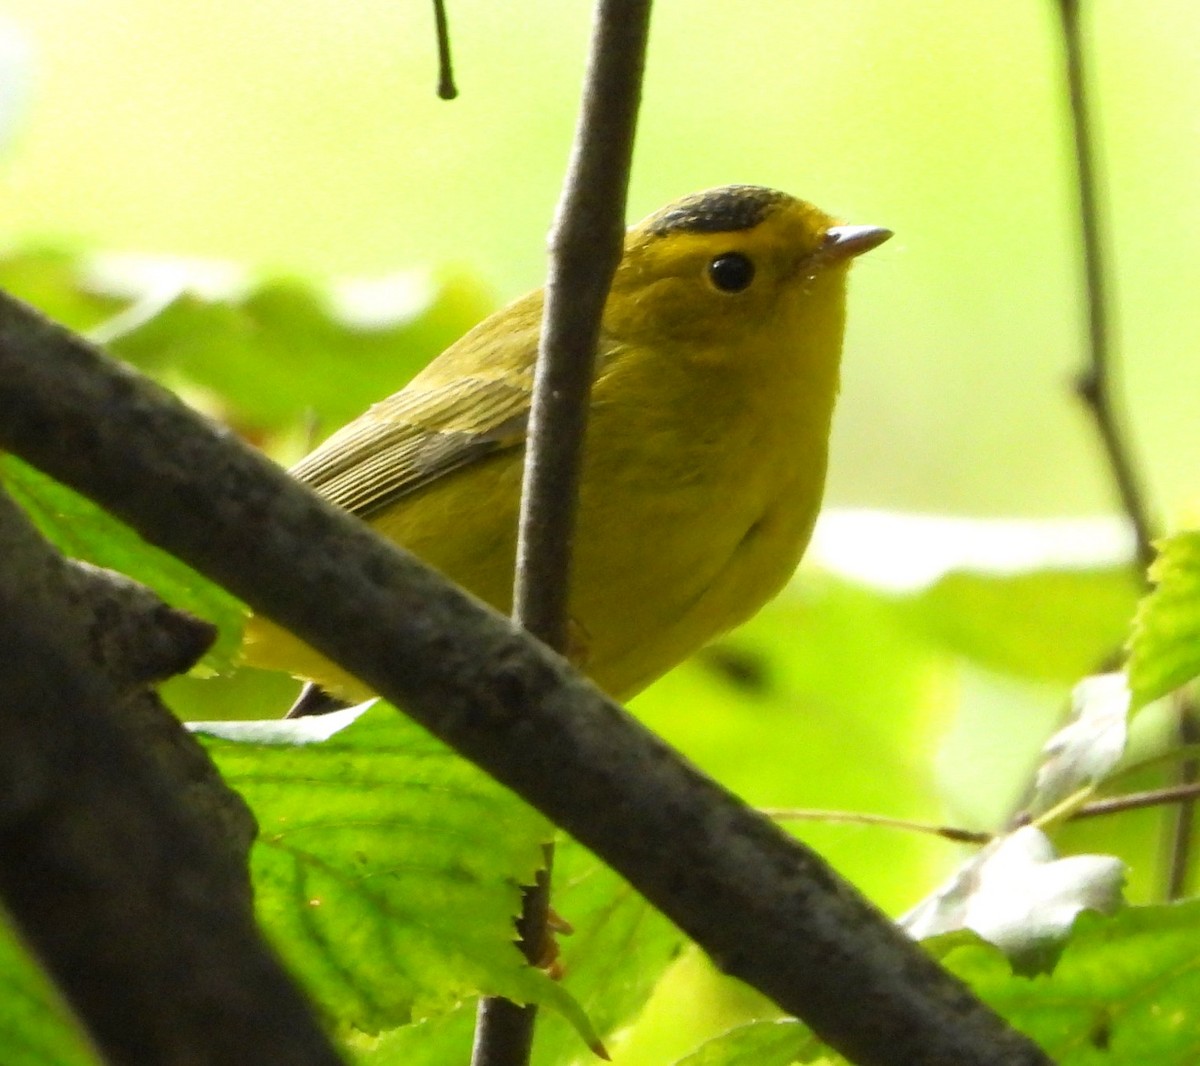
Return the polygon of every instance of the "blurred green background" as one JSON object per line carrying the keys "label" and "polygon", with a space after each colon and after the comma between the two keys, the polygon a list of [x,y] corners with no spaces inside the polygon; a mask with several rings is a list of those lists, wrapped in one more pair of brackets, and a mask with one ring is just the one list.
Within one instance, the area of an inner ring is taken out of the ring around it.
{"label": "blurred green background", "polygon": [[[1055,12],[1048,0],[1001,4],[979,0],[780,0],[749,5],[706,0],[661,0],[656,9],[630,201],[631,220],[686,192],[731,181],[778,185],[850,220],[891,226],[897,238],[857,264],[827,503],[835,507],[1007,519],[1110,515],[1115,509],[1109,475],[1069,382],[1082,361],[1083,318],[1072,171]],[[192,257],[248,269],[255,276],[322,282],[409,272],[455,281],[409,339],[435,349],[470,317],[541,282],[545,245],[574,123],[591,5],[448,0],[460,99],[437,100],[432,5],[371,0],[177,0],[0,0],[0,250],[36,247]],[[1123,640],[1136,589],[1111,563],[1120,556],[1119,528],[1083,523],[1029,527],[837,516],[823,524],[813,555],[843,575],[813,572],[718,651],[677,671],[636,702],[642,717],[753,803],[834,807],[992,827],[1016,804],[1040,743],[1063,710],[1071,683]],[[1196,515],[1200,253],[1190,235],[1200,227],[1200,20],[1187,0],[1086,5],[1115,270],[1120,381],[1137,459],[1164,523]],[[282,286],[255,298],[261,345],[244,341],[234,314],[216,344],[204,309],[183,305],[118,344],[119,353],[193,388],[186,359],[206,360],[204,384],[243,414],[223,385],[239,377],[239,359],[262,359],[246,409],[277,431],[294,397],[273,413],[263,390],[313,375],[314,405],[330,418],[340,391],[360,405],[397,387],[412,368],[388,369],[395,337],[357,344],[316,317],[302,292]],[[897,913],[929,890],[960,856],[943,842],[838,825],[797,829],[885,908]],[[1135,897],[1155,895],[1155,811],[1069,831],[1079,849],[1142,848],[1130,880]],[[235,714],[248,698],[281,707],[292,683],[260,676],[231,687],[186,678],[167,687],[184,715]],[[679,1021],[678,992],[660,995],[620,1062],[661,1062],[696,1039]],[[715,1027],[756,1008],[689,976],[689,1013]],[[341,347],[351,361],[333,377],[311,350]]]}
{"label": "blurred green background", "polygon": [[[1088,427],[1067,387],[1079,358],[1080,306],[1059,52],[1050,2],[780,0],[745,6],[710,0],[667,0],[657,6],[630,201],[631,219],[696,188],[733,181],[776,185],[855,221],[888,224],[898,238],[856,267],[843,401],[837,421],[830,502],[981,514],[1075,514],[1109,510],[1112,496]],[[505,299],[537,284],[576,110],[590,4],[542,2],[514,7],[473,0],[449,4],[460,99],[437,101],[431,4],[377,0],[186,0],[164,5],[141,0],[2,0],[6,36],[20,34],[26,59],[22,106],[0,167],[0,241],[53,235],[101,248],[226,258],[272,270],[341,277],[447,264],[479,274]],[[1200,385],[1197,302],[1199,186],[1200,22],[1188,0],[1112,1],[1088,6],[1117,265],[1123,375],[1138,446],[1160,506],[1171,513],[1195,500],[1194,398]],[[16,91],[6,83],[2,122]]]}

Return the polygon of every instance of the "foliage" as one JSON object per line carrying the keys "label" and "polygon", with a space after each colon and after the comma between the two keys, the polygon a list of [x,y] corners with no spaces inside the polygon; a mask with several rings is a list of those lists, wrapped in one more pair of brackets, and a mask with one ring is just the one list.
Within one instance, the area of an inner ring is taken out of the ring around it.
{"label": "foliage", "polygon": [[244,611],[239,601],[177,559],[145,542],[140,536],[87,499],[9,455],[0,455],[0,484],[27,512],[44,536],[51,540],[64,555],[125,573],[156,591],[166,602],[217,625],[219,637],[202,662],[206,670],[229,669],[236,652]]}
{"label": "foliage", "polygon": [[60,998],[47,979],[30,959],[8,926],[0,926],[0,1046],[5,1047],[5,1060],[15,1066],[95,1066],[97,1060]]}
{"label": "foliage", "polygon": [[519,906],[520,885],[534,877],[550,829],[536,814],[393,710],[379,705],[366,712],[284,722],[224,723],[202,728],[213,736],[212,754],[225,779],[248,800],[259,822],[259,837],[251,860],[259,917],[293,968],[310,976],[310,989],[329,1016],[348,1027],[372,1034],[419,1019],[481,989],[520,1001],[561,1002],[557,986],[524,965],[512,941],[511,915]]}
{"label": "foliage", "polygon": [[[496,992],[544,1004],[535,1061],[542,1066],[588,1061],[593,1029],[623,1064],[677,1061],[695,1066],[816,1060],[829,1054],[797,1023],[776,1018],[769,1005],[696,966],[678,932],[594,857],[564,841],[556,870],[555,908],[575,929],[561,940],[564,977],[559,983],[524,965],[510,942],[520,885],[530,879],[549,829],[515,799],[385,706],[318,722],[278,723],[278,690],[248,670],[217,678],[180,680],[165,689],[181,715],[249,719],[204,727],[205,742],[225,777],[252,805],[262,830],[252,858],[260,918],[357,1062],[384,1064],[460,1061],[470,1038],[474,996]],[[1106,662],[1126,639],[1138,584],[1124,563],[1031,562],[1018,569],[1000,559],[942,571],[919,586],[900,592],[847,573],[809,566],[761,616],[639,697],[633,709],[700,765],[756,804],[785,809],[814,806],[990,829],[1000,826],[1032,782],[1039,749],[1061,719],[1074,683]],[[38,250],[0,262],[0,282],[111,341],[114,348],[272,449],[294,448],[310,409],[332,424],[388,392],[480,312],[475,286],[458,280],[432,290],[424,307],[369,327],[333,311],[330,293],[295,281],[266,283],[211,297],[182,287],[150,306],[146,293],[115,296],[71,256]],[[1188,1062],[1200,1030],[1194,1009],[1196,905],[1152,906],[1157,844],[1137,813],[1106,819],[1102,845],[1056,823],[1044,827],[1065,859],[1038,853],[1046,872],[1097,868],[1070,862],[1089,850],[1113,853],[1128,866],[1130,906],[1072,919],[1094,882],[1044,887],[1027,911],[1006,912],[1006,929],[1022,923],[1054,948],[1018,973],[1001,951],[960,930],[930,942],[949,967],[1062,1062]],[[145,544],[110,517],[6,456],[4,482],[67,553],[121,569],[218,625],[222,637],[209,668],[227,669],[239,637],[241,610],[226,594]],[[878,903],[896,913],[934,890],[962,858],[944,839],[819,819],[788,822]],[[1140,704],[1195,674],[1196,542],[1189,534],[1168,542],[1155,576],[1161,585],[1137,614],[1131,682]],[[0,1034],[12,1062],[87,1063],[90,1055],[43,981],[11,938],[0,952]],[[1056,756],[1092,769],[1078,778],[1106,788],[1114,731],[1077,728]],[[879,544],[891,534],[861,515],[863,542]],[[1004,882],[1004,894],[1020,895],[1023,876]]]}
{"label": "foliage", "polygon": [[1135,706],[1139,707],[1176,689],[1200,674],[1200,532],[1186,532],[1166,539],[1159,546],[1159,554],[1149,573],[1157,587],[1143,602],[1134,621],[1129,672]]}
{"label": "foliage", "polygon": [[[1185,905],[1132,908],[1110,918],[1082,915],[1054,971],[1032,977],[1014,975],[1002,952],[972,935],[958,932],[928,944],[951,972],[968,981],[974,991],[1022,1030],[1033,1034],[1059,1066],[1096,1066],[1117,1063],[1153,1063],[1157,1066],[1184,1066],[1195,1059],[1195,1031],[1189,1022],[1200,983],[1200,967],[1190,946],[1200,928],[1200,909],[1194,901]],[[734,1027],[679,1061],[676,1066],[786,1066],[794,1062],[844,1063],[844,1059],[821,1052],[819,1043],[802,1025],[790,1020],[763,1020]]]}

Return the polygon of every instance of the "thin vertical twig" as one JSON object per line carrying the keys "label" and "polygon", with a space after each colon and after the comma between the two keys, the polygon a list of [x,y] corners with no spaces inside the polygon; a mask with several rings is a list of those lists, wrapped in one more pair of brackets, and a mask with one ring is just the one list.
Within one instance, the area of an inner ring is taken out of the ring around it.
{"label": "thin vertical twig", "polygon": [[[1088,362],[1077,378],[1076,389],[1094,418],[1123,508],[1135,534],[1135,555],[1140,578],[1144,583],[1154,555],[1152,525],[1127,438],[1115,409],[1112,380],[1113,313],[1097,171],[1095,138],[1093,134],[1085,65],[1085,47],[1081,26],[1081,0],[1057,0],[1064,45],[1066,75],[1076,163],[1076,180],[1088,317]],[[1168,847],[1166,893],[1172,900],[1182,894],[1188,876],[1194,820],[1192,802],[1183,802],[1173,812]],[[1185,745],[1200,737],[1195,710],[1187,700],[1179,708],[1179,740]],[[1190,760],[1181,766],[1178,783],[1185,786],[1196,780],[1197,764]]]}
{"label": "thin vertical twig", "polygon": [[1098,186],[1096,152],[1085,70],[1085,50],[1081,32],[1080,0],[1057,0],[1063,35],[1066,74],[1076,168],[1076,183],[1088,321],[1088,359],[1076,382],[1076,389],[1094,418],[1122,505],[1135,534],[1136,556],[1143,577],[1154,555],[1152,530],[1143,491],[1137,475],[1128,443],[1113,401],[1112,369],[1113,359],[1113,310],[1109,287],[1109,270]]}
{"label": "thin vertical twig", "polygon": [[454,79],[451,56],[447,15],[445,7],[445,0],[433,0],[438,58],[438,77],[437,94],[440,99],[451,100],[457,98],[458,92]]}
{"label": "thin vertical twig", "polygon": [[[601,317],[608,291],[622,253],[626,198],[649,28],[650,0],[597,0],[583,98],[570,162],[549,242],[550,262],[525,464],[513,604],[514,619],[547,645],[564,652],[568,645],[568,597],[578,484]],[[529,1061],[536,1008],[520,1007],[502,999],[486,998],[479,1004],[472,1066],[518,1066]],[[526,894],[519,926],[522,950],[532,964],[544,963],[549,947],[547,929],[552,848],[547,847],[544,873]]]}
{"label": "thin vertical twig", "polygon": [[[1164,896],[1171,902],[1182,898],[1187,889],[1191,864],[1192,843],[1195,825],[1195,799],[1180,802],[1167,816],[1169,820]],[[1176,699],[1177,721],[1177,736],[1180,744],[1186,746],[1200,741],[1200,723],[1194,702],[1182,693]],[[1184,789],[1195,784],[1200,773],[1200,765],[1195,758],[1184,761],[1180,766],[1176,778],[1177,786]]]}

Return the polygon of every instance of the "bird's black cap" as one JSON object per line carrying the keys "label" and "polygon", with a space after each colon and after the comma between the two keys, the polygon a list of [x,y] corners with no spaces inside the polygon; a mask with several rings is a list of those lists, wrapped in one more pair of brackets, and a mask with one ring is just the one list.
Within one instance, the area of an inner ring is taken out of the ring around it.
{"label": "bird's black cap", "polygon": [[789,199],[787,194],[763,187],[748,185],[731,185],[698,193],[671,205],[650,221],[648,230],[657,237],[679,232],[712,233],[742,231],[754,228],[781,203]]}

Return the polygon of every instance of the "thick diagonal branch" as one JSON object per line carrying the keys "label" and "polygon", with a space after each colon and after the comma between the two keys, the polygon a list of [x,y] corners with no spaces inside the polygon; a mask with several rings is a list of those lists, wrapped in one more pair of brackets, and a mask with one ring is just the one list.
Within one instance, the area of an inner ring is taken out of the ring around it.
{"label": "thick diagonal branch", "polygon": [[352,672],[595,851],[702,946],[722,968],[761,990],[863,1066],[1047,1065],[1046,1055],[1002,1023],[811,852],[694,768],[553,654],[517,627],[294,481],[276,466],[166,393],[16,301],[0,300],[0,444],[76,488]]}
{"label": "thick diagonal branch", "polygon": [[186,667],[204,648],[204,626],[177,616],[146,592],[117,577],[75,570],[45,543],[7,496],[0,491],[0,898],[24,940],[48,970],[108,1062],[125,1066],[239,1066],[275,1062],[335,1066],[339,1061],[311,1010],[255,927],[245,853],[254,829],[238,796],[228,792],[196,742],[140,681]]}

